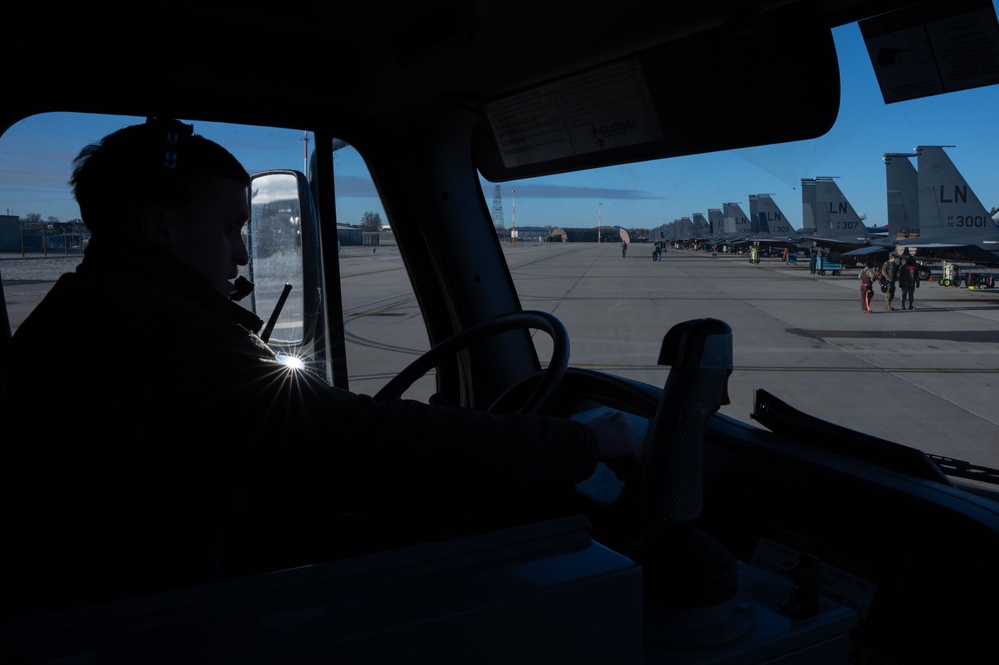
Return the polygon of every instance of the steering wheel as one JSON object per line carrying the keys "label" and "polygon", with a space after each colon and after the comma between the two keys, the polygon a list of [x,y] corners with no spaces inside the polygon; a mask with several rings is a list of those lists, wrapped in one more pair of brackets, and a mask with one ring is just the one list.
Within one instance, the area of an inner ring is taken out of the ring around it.
{"label": "steering wheel", "polygon": [[[539,413],[544,405],[552,398],[568,366],[569,350],[568,334],[563,324],[556,317],[546,312],[530,310],[503,314],[492,319],[470,326],[436,345],[404,369],[375,394],[374,400],[381,401],[400,397],[416,380],[441,363],[443,359],[484,339],[504,332],[520,329],[535,329],[543,331],[551,337],[554,345],[549,364],[536,388],[516,412],[521,413]],[[502,400],[502,396],[489,406],[486,412],[492,412]]]}

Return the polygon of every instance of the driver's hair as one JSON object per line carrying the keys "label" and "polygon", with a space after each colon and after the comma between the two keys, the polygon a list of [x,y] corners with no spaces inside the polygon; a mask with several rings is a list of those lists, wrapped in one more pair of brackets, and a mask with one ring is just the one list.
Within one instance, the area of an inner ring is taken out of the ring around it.
{"label": "driver's hair", "polygon": [[124,127],[83,148],[74,160],[70,184],[80,209],[82,221],[94,236],[117,236],[120,240],[134,237],[137,233],[138,221],[145,210],[154,206],[170,207],[184,205],[190,202],[194,184],[199,178],[210,175],[221,176],[249,186],[249,174],[236,158],[222,146],[193,132],[193,126],[170,120],[149,119],[146,123]]}

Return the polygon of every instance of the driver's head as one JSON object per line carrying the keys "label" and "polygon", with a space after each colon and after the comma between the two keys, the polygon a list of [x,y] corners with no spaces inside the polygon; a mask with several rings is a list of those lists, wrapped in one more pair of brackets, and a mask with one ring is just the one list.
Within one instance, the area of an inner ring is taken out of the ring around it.
{"label": "driver's head", "polygon": [[241,237],[241,231],[249,216],[248,191],[250,176],[234,156],[217,143],[193,133],[193,127],[175,121],[150,119],[147,123],[125,127],[83,148],[74,161],[70,182],[84,222],[92,235],[92,242],[123,251],[140,252],[147,242],[169,253],[206,279],[213,289],[225,295],[232,289],[229,281],[238,275],[238,266],[247,263],[246,249]]}

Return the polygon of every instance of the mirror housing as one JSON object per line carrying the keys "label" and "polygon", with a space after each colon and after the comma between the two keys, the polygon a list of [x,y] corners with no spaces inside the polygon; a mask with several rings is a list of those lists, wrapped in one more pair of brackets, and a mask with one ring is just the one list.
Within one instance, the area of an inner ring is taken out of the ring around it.
{"label": "mirror housing", "polygon": [[328,348],[326,342],[326,323],[322,311],[324,284],[319,227],[308,179],[300,172],[292,170],[270,170],[252,175],[250,194],[250,220],[245,229],[244,236],[249,256],[248,277],[254,284],[253,292],[243,303],[268,323],[266,340],[275,352],[282,356],[299,359],[304,366],[328,378]]}

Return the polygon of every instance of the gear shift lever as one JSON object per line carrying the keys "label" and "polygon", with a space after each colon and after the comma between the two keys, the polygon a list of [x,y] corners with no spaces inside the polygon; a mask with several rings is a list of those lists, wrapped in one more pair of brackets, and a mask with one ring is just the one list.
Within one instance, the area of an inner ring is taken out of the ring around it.
{"label": "gear shift lever", "polygon": [[723,404],[728,404],[727,381],[733,369],[732,328],[720,320],[705,318],[679,323],[669,330],[663,339],[658,364],[671,367],[655,417],[647,432],[645,442],[646,458],[640,482],[642,512],[647,526],[684,523],[698,518],[701,513],[703,496],[703,439],[707,421]]}

